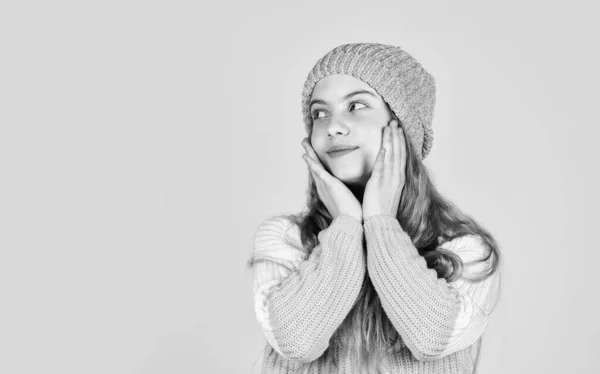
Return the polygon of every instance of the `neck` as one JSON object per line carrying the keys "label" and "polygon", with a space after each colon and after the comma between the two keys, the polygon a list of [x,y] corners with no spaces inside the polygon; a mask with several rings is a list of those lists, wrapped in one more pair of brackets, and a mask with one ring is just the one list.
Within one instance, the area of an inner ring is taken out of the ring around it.
{"label": "neck", "polygon": [[361,204],[363,199],[365,186],[362,184],[347,184],[347,186]]}

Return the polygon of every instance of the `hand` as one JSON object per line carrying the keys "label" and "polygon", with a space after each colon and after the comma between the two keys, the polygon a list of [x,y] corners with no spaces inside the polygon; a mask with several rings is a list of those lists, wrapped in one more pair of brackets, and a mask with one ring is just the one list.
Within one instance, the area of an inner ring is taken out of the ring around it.
{"label": "hand", "polygon": [[388,126],[384,127],[383,134],[382,146],[375,161],[372,174],[366,185],[363,200],[363,218],[365,221],[368,217],[379,214],[384,214],[396,217],[405,182],[406,156],[407,149],[405,135],[397,120],[392,120]]}
{"label": "hand", "polygon": [[308,138],[305,138],[301,143],[305,149],[306,153],[302,156],[309,166],[309,170],[316,184],[318,195],[334,219],[341,214],[347,214],[353,217],[362,223],[362,208],[359,201],[344,183],[329,173],[322,165]]}

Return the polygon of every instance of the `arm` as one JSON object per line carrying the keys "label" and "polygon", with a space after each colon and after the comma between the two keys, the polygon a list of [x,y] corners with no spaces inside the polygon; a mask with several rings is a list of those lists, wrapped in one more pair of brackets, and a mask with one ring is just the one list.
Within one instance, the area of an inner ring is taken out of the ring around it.
{"label": "arm", "polygon": [[360,222],[351,216],[343,214],[334,219],[330,226],[318,234],[319,244],[305,261],[283,260],[284,247],[289,246],[283,239],[285,233],[280,224],[278,229],[277,220],[262,225],[257,234],[255,253],[263,252],[261,247],[270,246],[280,254],[276,257],[255,256],[255,309],[260,323],[271,346],[287,359],[303,361],[313,361],[322,355],[329,345],[329,341],[335,331],[347,315],[356,300],[363,282],[366,271],[366,262],[362,246],[363,228]]}
{"label": "arm", "polygon": [[[499,272],[481,282],[470,283],[459,280],[449,283],[444,279],[438,279],[436,271],[428,268],[425,260],[418,252],[407,233],[403,231],[397,219],[388,215],[382,214],[366,218],[364,226],[368,252],[367,259],[368,273],[381,300],[384,310],[415,358],[421,361],[435,360],[470,346],[480,337],[487,323],[490,311],[489,304],[492,300],[492,284],[497,285]],[[462,237],[453,240],[447,244],[448,249],[455,250],[463,260],[476,256],[480,258],[484,251],[483,245],[471,237]]]}

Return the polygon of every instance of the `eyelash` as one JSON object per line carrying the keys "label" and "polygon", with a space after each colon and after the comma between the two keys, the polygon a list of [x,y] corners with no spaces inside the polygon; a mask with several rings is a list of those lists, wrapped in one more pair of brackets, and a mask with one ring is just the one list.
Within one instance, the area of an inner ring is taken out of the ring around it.
{"label": "eyelash", "polygon": [[[311,118],[314,120],[320,118],[315,118],[315,114],[324,110],[320,109],[316,109],[311,112]],[[350,107],[351,106],[354,104],[361,104],[367,107],[367,105],[361,102],[357,101],[354,101],[350,103]]]}

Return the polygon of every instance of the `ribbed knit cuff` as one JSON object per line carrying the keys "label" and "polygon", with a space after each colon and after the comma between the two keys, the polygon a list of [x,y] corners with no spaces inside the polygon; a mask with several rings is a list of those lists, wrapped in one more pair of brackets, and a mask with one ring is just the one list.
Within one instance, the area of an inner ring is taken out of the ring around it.
{"label": "ribbed knit cuff", "polygon": [[377,228],[383,228],[396,229],[401,231],[405,233],[409,240],[410,238],[404,231],[396,217],[390,215],[384,214],[372,215],[374,216],[367,217],[364,223],[364,227],[365,233],[370,233],[374,234]]}
{"label": "ribbed knit cuff", "polygon": [[364,231],[363,224],[354,217],[350,215],[346,214],[341,214],[332,221],[330,226],[342,231],[352,238],[355,238],[363,235]]}

